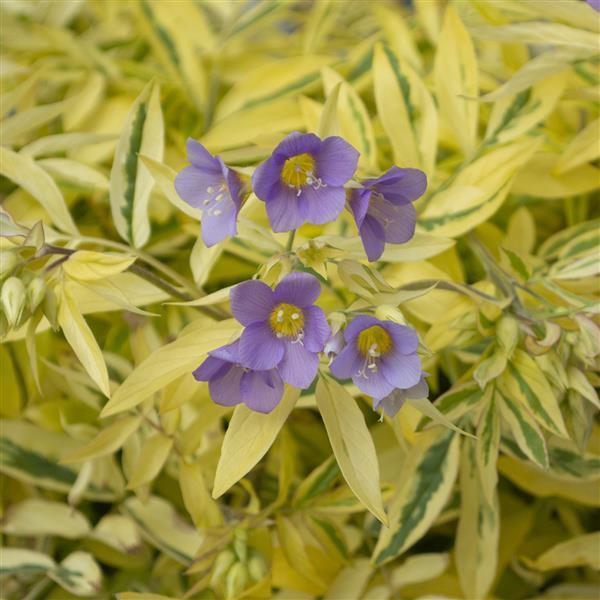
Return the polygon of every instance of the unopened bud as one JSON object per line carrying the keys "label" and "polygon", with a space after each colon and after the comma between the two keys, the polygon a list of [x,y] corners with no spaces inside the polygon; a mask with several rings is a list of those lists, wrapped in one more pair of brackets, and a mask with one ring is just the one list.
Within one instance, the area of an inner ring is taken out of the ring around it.
{"label": "unopened bud", "polygon": [[36,277],[30,281],[27,287],[27,295],[29,306],[30,311],[33,313],[41,303],[43,301],[46,291],[46,286],[45,282],[42,278]]}
{"label": "unopened bud", "polygon": [[234,536],[233,547],[238,557],[241,562],[246,562],[248,554],[247,539],[247,533],[244,529],[239,529],[234,532]]}
{"label": "unopened bud", "polygon": [[15,252],[8,250],[4,250],[0,252],[0,279],[4,279],[12,272],[17,265],[19,261],[17,254]]}
{"label": "unopened bud", "polygon": [[247,567],[243,563],[239,562],[232,566],[227,575],[226,580],[226,598],[229,599],[234,598],[240,594],[245,588],[249,580],[249,576]]}
{"label": "unopened bud", "polygon": [[215,586],[227,572],[236,560],[235,553],[230,549],[225,549],[216,557],[213,568],[213,572],[211,578],[211,586]]}
{"label": "unopened bud", "polygon": [[1,296],[3,309],[10,326],[15,326],[18,322],[24,309],[26,297],[25,288],[22,282],[19,278],[13,276],[8,278],[2,285]]}
{"label": "unopened bud", "polygon": [[55,293],[51,288],[47,288],[43,301],[43,310],[44,314],[48,320],[53,330],[56,331],[59,329],[58,320],[58,302],[57,297]]}
{"label": "unopened bud", "polygon": [[262,580],[268,572],[266,561],[260,553],[256,551],[252,551],[251,559],[248,562],[248,570],[249,574],[253,581],[257,582]]}

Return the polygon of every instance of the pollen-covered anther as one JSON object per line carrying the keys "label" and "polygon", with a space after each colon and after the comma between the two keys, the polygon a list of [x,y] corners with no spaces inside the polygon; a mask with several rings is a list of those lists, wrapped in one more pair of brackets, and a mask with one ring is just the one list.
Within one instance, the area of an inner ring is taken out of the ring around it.
{"label": "pollen-covered anther", "polygon": [[308,185],[317,189],[325,185],[320,178],[316,177],[314,172],[315,164],[315,159],[308,153],[304,153],[288,158],[285,162],[281,171],[281,180],[289,187],[297,190],[297,195],[301,194],[302,188]]}
{"label": "pollen-covered anther", "polygon": [[370,373],[377,373],[379,369],[377,363],[380,358],[392,349],[393,342],[391,337],[387,331],[381,326],[375,325],[360,332],[356,340],[357,348],[360,354],[365,358],[363,366],[358,372],[358,375],[366,379],[368,378]]}
{"label": "pollen-covered anther", "polygon": [[303,311],[295,305],[285,303],[281,303],[272,310],[269,317],[269,323],[272,330],[278,338],[293,338],[302,341],[304,325],[305,324]]}

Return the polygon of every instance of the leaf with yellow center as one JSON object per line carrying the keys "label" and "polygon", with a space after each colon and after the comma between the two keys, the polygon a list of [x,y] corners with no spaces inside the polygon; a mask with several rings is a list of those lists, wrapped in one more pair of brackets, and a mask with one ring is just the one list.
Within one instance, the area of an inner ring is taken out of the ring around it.
{"label": "leaf with yellow center", "polygon": [[365,356],[376,355],[382,355],[391,350],[393,343],[390,335],[384,328],[378,325],[375,325],[360,332],[357,338],[357,347],[360,353]]}
{"label": "leaf with yellow center", "polygon": [[294,305],[285,303],[281,303],[276,306],[269,315],[269,323],[272,329],[278,337],[296,337],[302,330],[304,326],[304,315],[301,309]]}
{"label": "leaf with yellow center", "polygon": [[281,173],[281,178],[284,183],[291,187],[300,188],[311,182],[314,173],[315,161],[313,157],[307,153],[303,153],[287,159],[284,164]]}

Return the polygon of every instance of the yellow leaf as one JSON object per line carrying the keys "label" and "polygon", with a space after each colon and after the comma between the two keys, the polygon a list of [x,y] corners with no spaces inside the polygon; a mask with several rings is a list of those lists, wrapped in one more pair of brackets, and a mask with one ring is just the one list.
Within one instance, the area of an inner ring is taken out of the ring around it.
{"label": "yellow leaf", "polygon": [[78,230],[69,212],[61,192],[51,177],[29,157],[21,155],[3,146],[0,149],[0,174],[11,180],[32,196],[45,209],[55,225],[60,229],[72,235],[78,235]]}
{"label": "yellow leaf", "polygon": [[216,471],[212,494],[212,498],[218,498],[243,477],[257,464],[270,448],[280,430],[293,408],[299,396],[299,390],[286,386],[282,399],[271,413],[264,414],[253,411],[243,405],[238,405],[235,409],[224,438]]}
{"label": "yellow leaf", "polygon": [[354,493],[374,516],[387,526],[387,519],[382,501],[377,456],[371,435],[367,427],[362,413],[353,399],[343,386],[331,379],[320,378],[317,384],[316,395],[316,402],[323,419],[331,445],[345,480]]}
{"label": "yellow leaf", "polygon": [[327,96],[325,103],[322,108],[316,134],[323,139],[330,136],[335,136],[339,135],[339,124],[337,116],[339,97],[341,86],[341,82],[340,82],[334,86]]}
{"label": "yellow leaf", "polygon": [[541,138],[526,138],[497,148],[473,162],[460,171],[450,187],[433,195],[418,222],[418,226],[430,233],[450,237],[456,237],[481,224],[495,213],[502,204],[511,188],[512,179],[519,169],[523,167],[541,143]]}
{"label": "yellow leaf", "polygon": [[572,168],[559,175],[557,171],[561,155],[547,152],[540,152],[528,161],[518,175],[512,188],[513,193],[548,199],[556,199],[583,194],[596,190],[600,187],[600,169],[589,164],[585,164]]}
{"label": "yellow leaf", "polygon": [[359,165],[366,169],[375,169],[377,165],[377,147],[370,117],[366,108],[361,98],[351,85],[347,82],[335,71],[328,67],[324,67],[322,71],[323,85],[328,96],[332,93],[334,89],[339,83],[338,109],[337,114],[341,135],[360,152]]}
{"label": "yellow leaf", "polygon": [[404,463],[394,496],[391,501],[389,509],[389,528],[382,528],[372,559],[376,565],[380,565],[403,553],[426,533],[444,507],[450,495],[457,475],[459,462],[459,436],[449,430],[438,427],[419,434]]}
{"label": "yellow leaf", "polygon": [[208,490],[203,474],[203,470],[200,464],[189,464],[180,459],[179,468],[179,483],[184,504],[194,523],[198,529],[203,529],[222,524],[223,520],[219,506],[212,498]]}
{"label": "yellow leaf", "polygon": [[107,369],[102,352],[90,328],[80,312],[71,290],[71,286],[68,282],[62,288],[58,317],[59,324],[67,341],[91,378],[106,396],[110,396],[110,387]]}
{"label": "yellow leaf", "polygon": [[58,181],[64,181],[76,186],[86,188],[100,190],[108,190],[109,184],[108,179],[104,173],[99,170],[77,161],[63,158],[47,158],[38,160],[37,163],[53,176]]}
{"label": "yellow leaf", "polygon": [[185,335],[185,330],[178,339],[156,350],[135,369],[116,391],[111,400],[107,403],[102,412],[103,417],[112,415],[133,408],[177,378],[192,371],[202,363],[208,352],[233,341],[237,333],[241,330],[241,326],[232,319],[206,326],[206,322],[202,319],[201,328],[194,329],[192,335]]}
{"label": "yellow leaf", "polygon": [[494,481],[492,489],[484,490],[476,463],[474,443],[470,440],[465,440],[461,457],[460,476],[461,506],[459,523],[456,536],[455,557],[460,582],[466,598],[486,598],[494,579],[498,559],[499,519],[498,501]]}
{"label": "yellow leaf", "polygon": [[304,91],[316,88],[319,82],[321,67],[330,63],[332,59],[326,56],[311,55],[292,57],[268,62],[247,73],[243,79],[234,85],[219,103],[216,114],[216,120],[220,121],[235,112],[246,109]]}
{"label": "yellow leaf", "polygon": [[136,257],[102,253],[93,251],[79,250],[70,255],[68,259],[62,266],[65,273],[72,278],[81,281],[94,281],[115,275],[124,271],[135,261]]}
{"label": "yellow leaf", "polygon": [[575,136],[567,146],[557,162],[555,167],[557,175],[561,175],[570,170],[581,165],[594,161],[600,156],[600,143],[598,133],[600,130],[600,119],[596,119],[590,123]]}
{"label": "yellow leaf", "polygon": [[488,122],[486,136],[487,143],[493,143],[502,144],[513,140],[525,134],[548,116],[554,109],[564,90],[566,83],[566,72],[561,72],[546,78],[528,89],[520,92],[514,96],[506,96],[501,98],[494,103]]}
{"label": "yellow leaf", "polygon": [[144,440],[133,469],[133,473],[128,483],[128,489],[135,489],[141,486],[149,483],[158,475],[168,458],[173,445],[173,439],[159,432],[157,432]]}
{"label": "yellow leaf", "polygon": [[447,125],[454,133],[465,155],[469,155],[474,149],[477,134],[478,114],[478,67],[474,47],[469,33],[459,18],[453,5],[447,4],[444,19],[435,58],[434,69],[435,84],[440,115]]}
{"label": "yellow leaf", "polygon": [[578,536],[556,545],[549,549],[536,559],[532,561],[528,560],[528,564],[534,568],[545,571],[564,568],[586,566],[596,570],[600,570],[600,532],[596,532]]}
{"label": "yellow leaf", "polygon": [[154,180],[139,158],[141,154],[162,162],[164,147],[164,125],[160,102],[159,86],[151,80],[144,88],[131,107],[126,119],[114,156],[110,180],[110,198],[112,217],[118,232],[122,238],[136,247],[141,247],[146,243],[150,235],[150,224],[148,214],[148,203]]}
{"label": "yellow leaf", "polygon": [[85,516],[65,503],[55,502],[38,498],[30,498],[9,506],[3,516],[0,528],[4,534],[19,536],[57,536],[72,539],[76,539],[84,536],[90,531],[90,525]]}
{"label": "yellow leaf", "polygon": [[362,593],[374,571],[369,559],[359,558],[352,561],[352,564],[341,571],[333,582],[324,596],[324,600],[347,600],[350,598],[355,598],[362,597]]}
{"label": "yellow leaf", "polygon": [[58,569],[52,572],[47,575],[64,589],[76,596],[91,597],[96,597],[101,592],[102,584],[102,572],[99,566],[91,554],[79,550],[68,555],[60,564]]}
{"label": "yellow leaf", "polygon": [[422,554],[417,554],[409,557],[398,567],[394,568],[390,577],[392,584],[395,589],[436,578],[440,575],[448,568],[449,562],[449,556],[445,553],[426,553]]}
{"label": "yellow leaf", "polygon": [[68,464],[85,461],[116,452],[125,442],[138,428],[142,421],[142,416],[125,416],[100,431],[95,438],[82,447],[62,457],[61,463]]}

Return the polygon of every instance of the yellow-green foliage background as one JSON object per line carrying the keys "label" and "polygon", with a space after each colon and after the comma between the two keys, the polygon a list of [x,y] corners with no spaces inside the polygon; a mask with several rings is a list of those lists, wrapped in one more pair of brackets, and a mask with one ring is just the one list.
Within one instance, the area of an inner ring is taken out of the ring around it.
{"label": "yellow-green foliage background", "polygon": [[[382,1],[3,0],[1,10],[2,337],[1,366],[2,598],[11,599],[91,597],[136,600],[159,598],[432,598],[597,598],[600,431],[595,421],[599,330],[597,325],[599,140],[598,13],[578,0],[417,0],[413,6]],[[406,321],[419,330],[434,403],[412,401],[394,418],[380,422],[358,390],[323,380],[300,397],[292,389],[269,417],[216,406],[190,373],[209,351],[232,338],[239,326],[228,318],[228,287],[257,273],[271,283],[290,268],[285,236],[270,233],[262,204],[252,197],[243,209],[239,237],[207,250],[200,241],[197,213],[176,197],[172,178],[185,163],[185,140],[190,135],[248,174],[293,129],[342,135],[360,150],[359,176],[377,174],[394,164],[424,169],[429,181],[413,242],[388,248],[379,264],[368,266],[348,216],[326,226],[301,228],[294,246],[301,261],[330,280],[320,303],[338,322],[347,306],[375,305],[379,316]]]}

